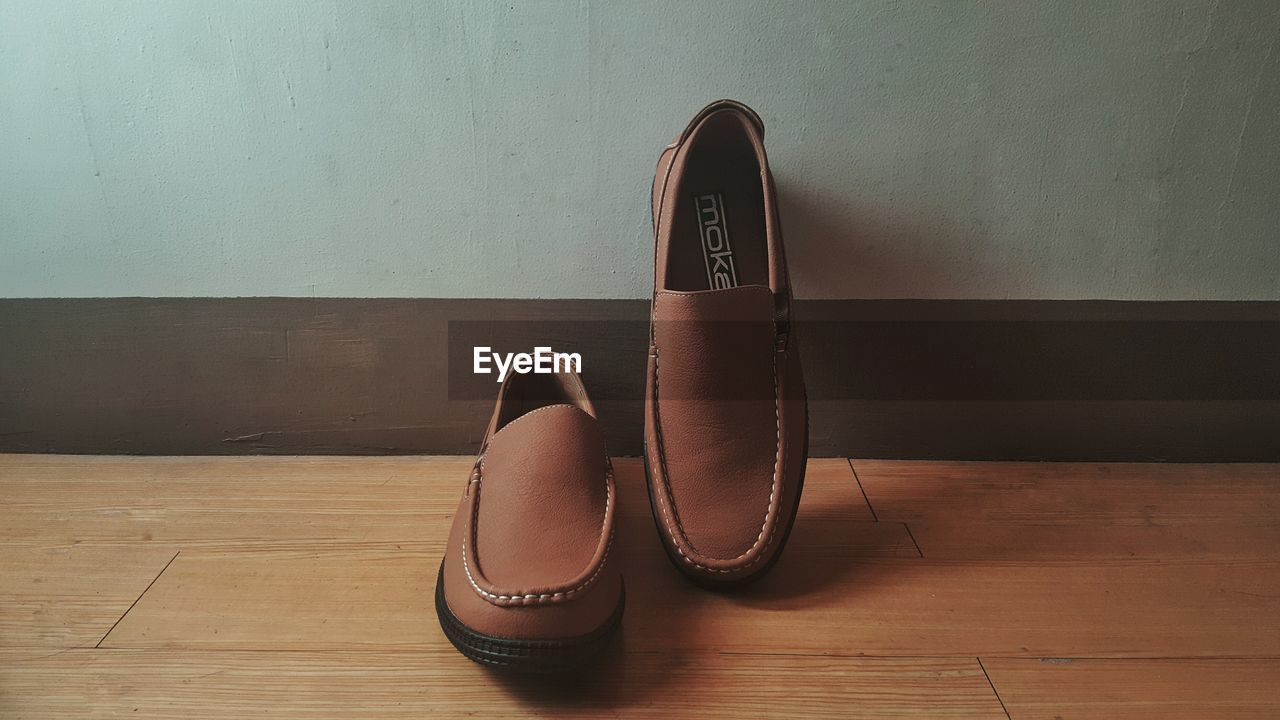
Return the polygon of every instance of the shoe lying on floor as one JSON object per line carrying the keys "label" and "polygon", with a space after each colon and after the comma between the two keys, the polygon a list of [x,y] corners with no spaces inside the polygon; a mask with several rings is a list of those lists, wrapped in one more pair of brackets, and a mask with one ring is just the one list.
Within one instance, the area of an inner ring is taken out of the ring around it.
{"label": "shoe lying on floor", "polygon": [[553,671],[577,665],[603,649],[619,625],[624,601],[623,583],[611,550],[616,497],[612,472],[601,429],[579,378],[571,374],[513,374],[501,385],[497,405],[453,524],[437,584],[436,609],[442,628],[453,645],[467,657],[480,663],[530,671]]}
{"label": "shoe lying on floor", "polygon": [[741,104],[723,99],[704,108],[660,157],[652,195],[655,236],[655,279],[646,397],[645,438],[650,497],[658,529],[674,565],[696,582],[719,589],[740,585],[761,576],[777,560],[791,528],[800,497],[807,455],[807,411],[799,357],[790,324],[790,290],[773,184],[763,145],[763,125],[755,112]]}

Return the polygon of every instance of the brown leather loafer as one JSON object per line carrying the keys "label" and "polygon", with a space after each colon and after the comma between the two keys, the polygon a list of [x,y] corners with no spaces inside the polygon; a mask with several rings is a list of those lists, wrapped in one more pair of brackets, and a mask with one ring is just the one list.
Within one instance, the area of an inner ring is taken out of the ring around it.
{"label": "brown leather loafer", "polygon": [[660,156],[652,194],[655,240],[655,279],[647,379],[645,431],[649,494],[656,523],[672,562],[691,579],[713,588],[733,587],[759,577],[777,560],[791,528],[800,497],[807,455],[807,408],[799,358],[790,323],[790,291],[773,183],[763,144],[763,124],[754,111],[739,103],[723,99],[704,108]]}
{"label": "brown leather loafer", "polygon": [[603,649],[621,621],[624,587],[611,550],[616,499],[612,470],[593,407],[577,375],[512,375],[501,386],[497,405],[453,523],[436,590],[436,612],[448,640],[467,657],[480,663],[531,671],[552,671],[577,665]]}

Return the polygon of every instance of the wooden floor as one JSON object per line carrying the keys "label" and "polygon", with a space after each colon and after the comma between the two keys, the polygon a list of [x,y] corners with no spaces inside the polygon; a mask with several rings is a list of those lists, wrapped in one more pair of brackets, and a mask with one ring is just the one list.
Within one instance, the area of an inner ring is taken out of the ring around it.
{"label": "wooden floor", "polygon": [[1029,464],[813,460],[789,550],[768,579],[745,594],[713,595],[691,587],[669,566],[652,526],[638,460],[617,460],[621,523],[618,540],[629,594],[623,638],[593,672],[555,683],[507,678],[462,659],[442,638],[432,606],[434,580],[445,536],[472,461],[466,458],[148,458],[0,455],[0,718],[412,718],[456,716],[966,718],[1280,718],[1280,465]]}

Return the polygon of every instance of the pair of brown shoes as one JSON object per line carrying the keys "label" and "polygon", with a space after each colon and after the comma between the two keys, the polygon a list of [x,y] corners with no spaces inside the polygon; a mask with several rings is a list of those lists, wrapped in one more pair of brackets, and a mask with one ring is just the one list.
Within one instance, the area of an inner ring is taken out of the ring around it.
{"label": "pair of brown shoes", "polygon": [[[802,375],[790,321],[790,293],[775,195],[763,144],[763,125],[754,110],[724,99],[703,108],[659,158],[652,199],[656,252],[645,410],[645,462],[650,500],[657,528],[673,564],[694,582],[716,589],[734,588],[758,578],[777,560],[791,528],[801,493],[807,452],[807,412]],[[455,519],[437,585],[436,607],[445,635],[465,656],[482,663],[529,670],[553,670],[577,664],[604,648],[620,621],[624,600],[623,581],[611,550],[617,498],[611,467],[594,409],[577,375],[512,375],[501,387],[496,408]]]}

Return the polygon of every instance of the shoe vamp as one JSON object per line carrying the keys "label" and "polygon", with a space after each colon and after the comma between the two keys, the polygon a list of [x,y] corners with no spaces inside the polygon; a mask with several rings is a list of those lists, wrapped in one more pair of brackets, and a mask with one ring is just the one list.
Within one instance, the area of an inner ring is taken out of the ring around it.
{"label": "shoe vamp", "polygon": [[771,295],[742,287],[736,295],[659,297],[661,314],[654,327],[657,356],[656,406],[661,438],[661,477],[665,480],[683,535],[698,553],[710,558],[732,559],[748,551],[759,538],[771,503],[778,463],[779,427]]}

